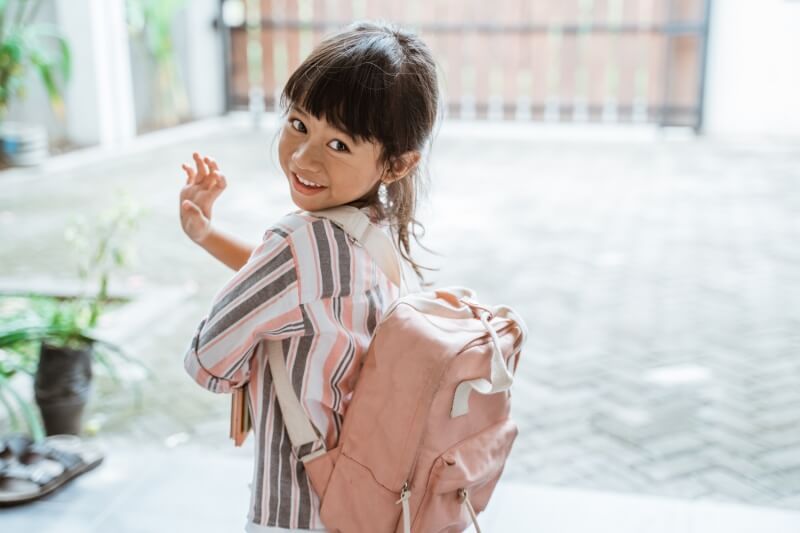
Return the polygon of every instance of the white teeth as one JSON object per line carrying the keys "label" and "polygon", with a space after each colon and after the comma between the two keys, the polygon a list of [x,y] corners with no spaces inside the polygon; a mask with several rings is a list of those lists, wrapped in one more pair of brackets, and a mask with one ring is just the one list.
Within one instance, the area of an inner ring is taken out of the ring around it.
{"label": "white teeth", "polygon": [[301,183],[302,183],[307,186],[314,187],[324,187],[322,186],[317,184],[303,179],[303,178],[296,174],[295,175]]}

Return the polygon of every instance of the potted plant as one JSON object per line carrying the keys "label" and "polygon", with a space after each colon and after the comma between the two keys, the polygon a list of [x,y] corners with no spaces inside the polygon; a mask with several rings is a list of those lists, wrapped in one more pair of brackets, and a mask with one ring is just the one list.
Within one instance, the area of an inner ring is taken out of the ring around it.
{"label": "potted plant", "polygon": [[130,202],[126,202],[106,213],[98,223],[90,225],[82,219],[67,228],[66,236],[83,258],[78,272],[84,284],[92,282],[97,284],[93,293],[72,298],[32,295],[27,298],[28,304],[6,309],[0,322],[0,397],[10,415],[12,424],[20,425],[11,409],[11,399],[17,403],[29,428],[35,433],[38,425],[29,405],[10,387],[10,378],[17,372],[26,372],[34,377],[34,394],[47,434],[80,434],[82,415],[90,394],[93,361],[102,364],[114,380],[119,380],[112,361],[113,355],[142,366],[127,356],[121,348],[102,339],[97,332],[98,322],[104,310],[115,301],[107,295],[109,278],[114,270],[126,265],[133,251],[128,242],[139,217],[138,208]]}
{"label": "potted plant", "polygon": [[44,126],[9,122],[4,121],[11,100],[25,97],[25,85],[29,68],[33,67],[38,73],[47,92],[52,108],[60,118],[63,114],[63,104],[62,95],[63,87],[70,77],[71,65],[70,49],[65,39],[52,24],[33,22],[42,0],[0,0],[0,139],[5,160],[13,165],[36,165],[47,156],[47,135]]}

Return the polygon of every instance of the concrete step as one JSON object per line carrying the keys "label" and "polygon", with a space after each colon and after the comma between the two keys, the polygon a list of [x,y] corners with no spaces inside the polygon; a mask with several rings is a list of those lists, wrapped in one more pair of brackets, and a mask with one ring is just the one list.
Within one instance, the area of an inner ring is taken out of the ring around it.
{"label": "concrete step", "polygon": [[[188,443],[171,448],[152,444],[138,445],[128,442],[99,442],[108,454],[103,464],[52,495],[29,505],[0,510],[0,529],[5,532],[35,531],[39,533],[89,533],[113,531],[117,533],[174,532],[212,533],[243,530],[248,505],[252,447],[251,439],[239,450],[222,441],[215,445]],[[797,533],[800,529],[800,512],[716,502],[669,499],[629,494],[600,492],[500,481],[489,507],[478,517],[483,533],[607,533]]]}

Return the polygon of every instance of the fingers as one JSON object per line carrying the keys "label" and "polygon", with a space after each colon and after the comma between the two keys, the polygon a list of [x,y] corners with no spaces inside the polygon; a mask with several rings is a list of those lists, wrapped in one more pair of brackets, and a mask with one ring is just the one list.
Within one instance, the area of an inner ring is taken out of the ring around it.
{"label": "fingers", "polygon": [[224,175],[220,173],[218,164],[215,160],[209,157],[205,157],[203,160],[209,169],[209,177],[206,189],[212,188],[217,189],[220,191],[225,188],[226,182]]}
{"label": "fingers", "polygon": [[223,175],[219,172],[219,168],[217,162],[213,159],[209,157],[205,157],[204,160],[210,170],[209,175],[211,179],[211,186],[220,189],[224,189],[225,185],[225,179]]}
{"label": "fingers", "polygon": [[216,186],[220,191],[225,189],[227,182],[225,176],[221,174],[219,174],[217,180],[215,184]]}
{"label": "fingers", "polygon": [[196,178],[194,181],[195,184],[202,184],[206,179],[208,175],[208,169],[202,157],[197,152],[193,152],[192,156],[193,156],[194,161],[197,168],[197,173]]}
{"label": "fingers", "polygon": [[187,175],[186,184],[190,185],[194,183],[195,176],[195,172],[193,168],[192,168],[188,165],[184,163],[182,165],[181,163],[181,168],[185,171]]}
{"label": "fingers", "polygon": [[190,165],[182,164],[181,167],[187,174],[186,185],[198,185],[207,190],[213,188],[222,190],[226,187],[227,182],[223,174],[219,173],[219,167],[217,163],[213,158],[200,156],[198,152],[193,152],[192,157],[198,170],[193,169]]}

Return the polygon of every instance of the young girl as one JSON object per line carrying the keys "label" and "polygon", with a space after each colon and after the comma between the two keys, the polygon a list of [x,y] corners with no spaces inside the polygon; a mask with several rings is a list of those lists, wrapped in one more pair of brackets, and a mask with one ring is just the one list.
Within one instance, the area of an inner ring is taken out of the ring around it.
{"label": "young girl", "polygon": [[346,204],[359,208],[394,238],[404,263],[414,270],[405,279],[424,280],[419,267],[410,257],[409,233],[417,238],[414,230],[421,155],[430,139],[438,112],[438,88],[434,62],[427,46],[414,35],[385,24],[359,23],[321,43],[290,77],[282,93],[283,122],[279,142],[279,159],[292,199],[300,209],[281,218],[265,232],[262,242],[254,248],[218,231],[210,222],[212,205],[227,184],[215,160],[193,153],[195,168],[183,164],[188,179],[181,192],[180,218],[184,231],[195,242],[237,272],[215,297],[209,313],[200,323],[185,357],[185,369],[200,385],[215,393],[227,393],[246,385],[252,414],[255,443],[255,464],[247,532],[326,530],[319,517],[319,503],[285,429],[270,376],[263,341],[280,340],[293,386],[305,410],[330,449],[336,446],[360,364],[383,312],[400,293],[362,247],[333,222],[308,213]]}

